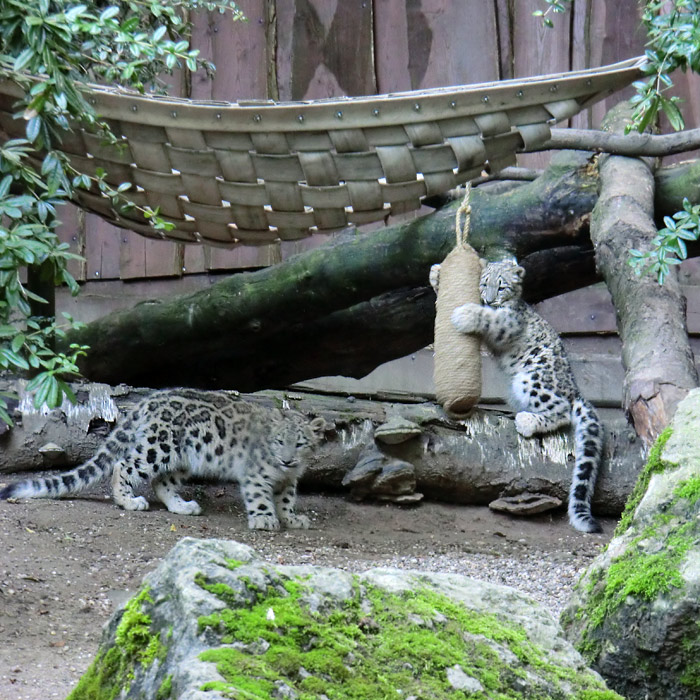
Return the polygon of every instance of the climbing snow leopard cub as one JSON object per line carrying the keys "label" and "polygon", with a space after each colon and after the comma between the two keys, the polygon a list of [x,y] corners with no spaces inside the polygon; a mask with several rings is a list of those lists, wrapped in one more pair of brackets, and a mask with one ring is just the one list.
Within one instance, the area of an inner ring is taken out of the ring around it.
{"label": "climbing snow leopard cub", "polygon": [[[573,424],[576,461],[570,491],[568,508],[569,520],[573,527],[584,532],[601,532],[600,526],[591,514],[590,506],[603,449],[603,428],[595,409],[580,394],[561,340],[549,323],[521,299],[524,270],[511,260],[487,264],[480,279],[480,293],[484,306],[468,303],[455,309],[452,316],[453,325],[462,333],[475,333],[483,339],[510,380],[511,388],[510,403],[516,412],[515,423],[517,431],[526,438]],[[437,289],[439,278],[439,264],[431,269],[430,282]]]}
{"label": "climbing snow leopard cub", "polygon": [[54,497],[75,493],[111,474],[113,500],[125,510],[146,510],[150,506],[144,496],[134,496],[134,488],[150,481],[157,496],[172,513],[197,515],[202,511],[197,502],[182,500],[176,489],[189,477],[200,477],[239,482],[248,515],[248,524],[251,529],[278,530],[281,524],[290,528],[307,528],[309,524],[307,517],[295,513],[296,484],[305,467],[305,460],[319,441],[326,424],[323,418],[307,419],[298,412],[265,407],[227,394],[187,389],[174,389],[160,392],[143,400],[117,422],[114,430],[92,458],[77,468],[60,476],[21,481],[0,490],[0,499]]}

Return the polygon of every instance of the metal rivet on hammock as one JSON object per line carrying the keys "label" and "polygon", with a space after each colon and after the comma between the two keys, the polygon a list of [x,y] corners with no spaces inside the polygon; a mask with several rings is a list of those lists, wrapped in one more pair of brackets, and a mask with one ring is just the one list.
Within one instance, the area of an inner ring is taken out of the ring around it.
{"label": "metal rivet on hammock", "polygon": [[455,102],[454,100],[449,103],[450,108],[455,109],[457,105],[456,100]]}
{"label": "metal rivet on hammock", "polygon": [[89,104],[95,105],[97,102],[96,98],[92,97],[94,98],[90,98],[89,102],[91,103]]}
{"label": "metal rivet on hammock", "polygon": [[517,97],[519,98],[523,98],[524,94],[523,90],[519,90],[516,94]]}
{"label": "metal rivet on hammock", "polygon": [[132,107],[131,108],[133,112],[136,112],[138,109],[137,105],[132,105]]}
{"label": "metal rivet on hammock", "polygon": [[592,81],[590,78],[586,80],[586,85],[590,87],[592,85]]}
{"label": "metal rivet on hammock", "polygon": [[253,117],[253,121],[257,122],[261,122],[262,118],[263,117],[259,114],[255,114]]}
{"label": "metal rivet on hammock", "polygon": [[482,98],[482,100],[485,104],[486,103],[490,100],[489,99],[488,95],[484,95]]}
{"label": "metal rivet on hammock", "polygon": [[173,118],[177,118],[177,112],[172,110],[171,115]]}
{"label": "metal rivet on hammock", "polygon": [[557,92],[558,88],[558,86],[556,85],[552,85],[550,88],[550,92]]}
{"label": "metal rivet on hammock", "polygon": [[372,112],[373,116],[377,117],[380,115],[380,111],[378,108],[374,108]]}
{"label": "metal rivet on hammock", "polygon": [[339,110],[335,113],[335,117],[338,119],[342,119],[343,117],[343,112]]}
{"label": "metal rivet on hammock", "polygon": [[297,119],[300,123],[304,121],[304,116],[301,114],[297,116]]}
{"label": "metal rivet on hammock", "polygon": [[417,104],[414,104],[414,111],[418,112],[419,111],[421,110],[421,106],[419,103],[415,103]]}
{"label": "metal rivet on hammock", "polygon": [[222,114],[217,112],[216,117],[218,120],[222,119]]}

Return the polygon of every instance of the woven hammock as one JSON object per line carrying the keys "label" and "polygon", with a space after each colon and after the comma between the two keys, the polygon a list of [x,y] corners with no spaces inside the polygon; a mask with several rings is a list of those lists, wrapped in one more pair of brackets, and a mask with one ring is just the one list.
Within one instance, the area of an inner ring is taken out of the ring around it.
{"label": "woven hammock", "polygon": [[[485,168],[493,173],[515,162],[515,153],[535,149],[550,138],[550,125],[567,118],[640,77],[643,59],[635,59],[596,69],[501,82],[363,97],[326,99],[303,102],[240,101],[236,103],[191,100],[139,94],[113,88],[89,87],[86,97],[122,141],[121,147],[107,146],[96,136],[79,127],[65,136],[61,147],[79,171],[92,175],[102,167],[111,186],[130,181],[134,185],[127,196],[138,205],[156,208],[175,227],[165,234],[152,229],[137,210],[119,211],[97,190],[75,192],[75,203],[117,225],[150,237],[220,246],[259,245],[386,219],[388,215],[418,209],[423,197],[442,193],[479,175]],[[0,81],[0,126],[11,139],[24,137],[24,122],[13,118],[16,100],[24,95],[16,83]]]}

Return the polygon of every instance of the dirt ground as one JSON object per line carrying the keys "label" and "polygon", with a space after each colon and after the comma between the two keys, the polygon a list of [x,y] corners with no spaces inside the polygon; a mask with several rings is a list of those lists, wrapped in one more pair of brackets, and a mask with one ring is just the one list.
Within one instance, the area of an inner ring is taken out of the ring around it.
{"label": "dirt ground", "polygon": [[[455,572],[514,586],[529,593],[558,615],[579,575],[609,538],[616,523],[603,519],[604,536],[583,535],[571,529],[563,512],[523,520],[495,513],[486,508],[426,502],[409,509],[387,504],[354,503],[339,495],[301,494],[300,511],[310,515],[314,526],[310,531],[248,532],[235,486],[196,486],[191,489],[205,511],[200,517],[174,515],[155,504],[150,512],[123,512],[101,493],[63,501],[39,500],[0,504],[0,700],[43,700],[66,697],[95,655],[103,624],[118,605],[138,589],[142,579],[179,539],[186,536],[234,539],[254,547],[264,558],[277,563],[301,563],[338,566],[354,571],[383,566]],[[0,475],[0,485],[11,480]]]}

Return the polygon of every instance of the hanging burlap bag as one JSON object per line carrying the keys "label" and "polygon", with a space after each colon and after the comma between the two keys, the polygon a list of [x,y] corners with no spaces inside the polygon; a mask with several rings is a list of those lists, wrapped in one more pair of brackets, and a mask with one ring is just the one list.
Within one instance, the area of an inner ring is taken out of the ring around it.
{"label": "hanging burlap bag", "polygon": [[[482,269],[478,254],[467,242],[470,223],[470,189],[468,184],[464,200],[457,213],[456,228],[457,244],[441,264],[437,297],[434,337],[434,380],[437,400],[448,414],[457,417],[466,415],[479,400],[481,393],[481,368],[480,341],[477,335],[460,333],[451,322],[451,316],[454,309],[468,302],[480,304],[479,282]],[[465,223],[462,229],[461,214],[465,214]]]}

